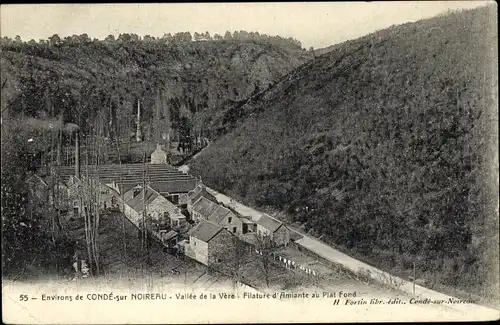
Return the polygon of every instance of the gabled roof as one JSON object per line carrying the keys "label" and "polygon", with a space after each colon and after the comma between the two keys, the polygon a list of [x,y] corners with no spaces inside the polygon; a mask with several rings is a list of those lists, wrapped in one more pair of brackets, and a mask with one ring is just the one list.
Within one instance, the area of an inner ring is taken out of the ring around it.
{"label": "gabled roof", "polygon": [[273,218],[266,214],[263,214],[260,219],[256,221],[256,223],[266,229],[270,230],[271,232],[275,232],[282,224],[281,222]]}
{"label": "gabled roof", "polygon": [[139,213],[143,211],[144,206],[143,201],[143,195],[144,195],[146,203],[146,205],[149,204],[159,196],[160,196],[157,192],[147,188],[145,194],[143,189],[140,190],[139,194],[127,201],[126,204],[128,205],[134,210]]}
{"label": "gabled roof", "polygon": [[213,210],[207,218],[210,221],[214,223],[220,224],[225,218],[231,216],[235,218],[237,217],[228,209],[222,206],[218,205],[216,209]]}
{"label": "gabled roof", "polygon": [[[162,208],[167,212],[168,212],[170,217],[175,218],[185,218],[185,217],[176,206],[163,196],[152,188],[146,185],[146,205],[150,204],[154,200],[158,198],[162,201]],[[143,191],[139,184],[131,188],[126,192],[133,191],[133,188],[137,187],[141,190],[136,196],[126,202],[127,206],[128,205],[137,212],[140,213],[143,211],[143,202],[142,204]]]}
{"label": "gabled roof", "polygon": [[192,205],[192,210],[200,214],[205,218],[208,218],[212,211],[216,209],[219,205],[203,197],[201,197]]}
{"label": "gabled roof", "polygon": [[206,221],[202,221],[188,232],[189,235],[194,237],[200,240],[208,243],[214,237],[220,232],[225,229],[224,228],[218,225]]}
{"label": "gabled roof", "polygon": [[211,194],[206,190],[205,186],[201,185],[198,185],[194,190],[190,191],[189,196],[191,202],[195,202],[201,197],[203,197],[215,203],[218,203],[217,199]]}
{"label": "gabled roof", "polygon": [[138,185],[139,184],[130,183],[126,183],[122,184],[118,182],[115,182],[116,185],[120,192],[121,193],[125,193],[127,192]]}

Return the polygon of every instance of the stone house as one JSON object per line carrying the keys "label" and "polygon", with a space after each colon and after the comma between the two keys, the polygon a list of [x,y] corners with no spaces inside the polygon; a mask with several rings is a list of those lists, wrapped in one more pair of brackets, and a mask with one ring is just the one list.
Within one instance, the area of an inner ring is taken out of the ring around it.
{"label": "stone house", "polygon": [[71,176],[67,184],[67,201],[70,207],[68,212],[71,217],[77,217],[80,215],[85,204],[84,197],[85,191],[91,189],[96,192],[99,200],[99,208],[102,210],[118,207],[119,202],[118,200],[119,194],[112,188],[93,179],[89,179],[88,181],[83,181],[73,176]]}
{"label": "stone house", "polygon": [[182,209],[187,209],[187,205],[189,200],[189,191],[193,190],[198,184],[198,180],[194,178],[180,178],[166,181],[155,181],[153,178],[149,186],[158,192],[166,198],[175,205],[180,207]]}
{"label": "stone house", "polygon": [[202,220],[207,220],[209,215],[218,207],[218,204],[211,201],[203,197],[200,197],[191,207],[190,209],[191,219],[196,222]]}
{"label": "stone house", "polygon": [[151,155],[151,164],[168,164],[168,157],[167,152],[165,152],[160,144],[157,144],[157,148]]}
{"label": "stone house", "polygon": [[216,265],[228,261],[232,252],[233,236],[229,231],[220,226],[207,221],[202,221],[188,232],[189,237],[189,241],[185,246],[185,255],[205,265],[210,266]]}
{"label": "stone house", "polygon": [[[243,232],[244,224],[244,220],[238,217],[234,212],[227,208],[211,201],[202,196],[194,203],[195,204],[191,207],[191,211],[192,219],[195,221],[205,220],[221,226],[227,229],[232,233],[239,236],[245,232]],[[248,231],[248,226],[245,226],[245,230]]]}
{"label": "stone house", "polygon": [[188,198],[187,209],[190,214],[191,214],[191,209],[193,205],[199,198],[203,197],[208,200],[214,203],[218,203],[217,199],[211,194],[207,191],[206,187],[202,184],[199,184],[195,189],[191,190],[188,194]]}
{"label": "stone house", "polygon": [[[124,194],[124,214],[133,222],[137,225],[142,222],[144,207],[146,207],[146,217],[156,224],[158,230],[168,228],[168,229],[185,226],[186,221],[186,217],[181,213],[180,209],[148,185],[145,192],[141,186],[136,186],[125,193]],[[144,196],[145,203],[142,201]]]}
{"label": "stone house", "polygon": [[263,214],[260,219],[256,221],[256,230],[258,236],[269,236],[274,243],[278,246],[287,246],[290,240],[290,232],[288,228],[282,223],[266,214]]}
{"label": "stone house", "polygon": [[242,234],[243,223],[237,215],[227,208],[218,204],[218,207],[212,211],[206,219],[211,222],[219,225],[227,229],[232,233],[238,236]]}

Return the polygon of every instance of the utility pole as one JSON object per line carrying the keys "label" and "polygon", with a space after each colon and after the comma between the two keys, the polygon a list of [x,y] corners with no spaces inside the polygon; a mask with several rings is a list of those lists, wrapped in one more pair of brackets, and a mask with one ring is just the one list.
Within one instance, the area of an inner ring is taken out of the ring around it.
{"label": "utility pole", "polygon": [[415,295],[415,289],[416,273],[416,265],[414,261],[413,264],[413,295]]}

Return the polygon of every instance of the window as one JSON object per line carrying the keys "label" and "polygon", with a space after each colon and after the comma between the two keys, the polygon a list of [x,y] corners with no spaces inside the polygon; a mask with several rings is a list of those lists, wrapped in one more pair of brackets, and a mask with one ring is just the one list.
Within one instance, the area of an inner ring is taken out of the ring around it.
{"label": "window", "polygon": [[232,221],[232,217],[228,217],[228,223],[231,223]]}
{"label": "window", "polygon": [[111,199],[111,203],[113,206],[117,204],[117,201],[115,196],[114,195]]}
{"label": "window", "polygon": [[236,233],[237,229],[237,227],[233,227],[233,233]]}

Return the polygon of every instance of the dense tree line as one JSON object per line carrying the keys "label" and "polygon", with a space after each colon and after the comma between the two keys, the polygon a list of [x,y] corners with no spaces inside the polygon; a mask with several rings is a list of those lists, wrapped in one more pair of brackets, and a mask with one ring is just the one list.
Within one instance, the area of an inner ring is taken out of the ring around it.
{"label": "dense tree line", "polygon": [[498,244],[498,181],[494,165],[498,132],[493,123],[496,109],[494,69],[489,68],[495,60],[491,45],[496,42],[492,25],[494,13],[490,8],[482,8],[389,28],[362,38],[337,45],[334,49],[287,75],[261,95],[261,100],[249,102],[227,111],[237,117],[235,127],[193,161],[191,172],[201,175],[207,184],[251,204],[286,213],[288,221],[377,266],[403,276],[410,276],[415,263],[418,278],[437,288],[458,288],[489,297],[497,295],[498,267],[493,264]]}
{"label": "dense tree line", "polygon": [[[142,126],[147,137],[152,139],[161,135],[157,128],[176,128],[182,116],[193,122],[197,113],[207,109],[214,109],[233,100],[241,100],[263,89],[287,72],[309,59],[309,55],[296,40],[244,31],[239,31],[232,33],[228,32],[224,37],[207,33],[195,33],[195,39],[188,31],[156,37],[131,34],[110,35],[103,40],[93,39],[86,34],[69,36],[64,38],[54,35],[45,40],[24,42],[19,36],[14,39],[5,37],[1,39],[2,58],[2,84],[7,83],[2,90],[2,114],[7,111],[11,114],[25,114],[31,116],[63,117],[64,121],[81,125],[85,133],[94,121],[98,121],[99,134],[109,137],[128,137],[135,127],[135,119],[139,100],[142,107]],[[194,124],[192,132],[201,132],[212,127],[202,120]]]}

